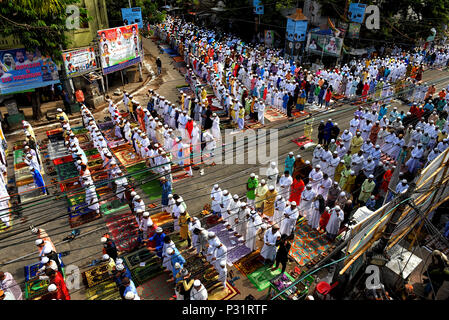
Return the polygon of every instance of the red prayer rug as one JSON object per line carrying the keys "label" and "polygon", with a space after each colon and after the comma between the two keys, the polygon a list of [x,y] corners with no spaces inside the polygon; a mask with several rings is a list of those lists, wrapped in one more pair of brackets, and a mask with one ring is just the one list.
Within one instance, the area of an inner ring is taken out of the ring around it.
{"label": "red prayer rug", "polygon": [[300,147],[302,147],[308,143],[310,143],[314,141],[310,139],[309,139],[304,136],[302,136],[296,139],[290,140],[295,143]]}
{"label": "red prayer rug", "polygon": [[108,227],[109,233],[115,243],[118,250],[124,252],[130,252],[138,245],[137,241],[138,229],[137,223],[135,217],[129,212],[122,214],[111,216],[106,219],[106,226]]}

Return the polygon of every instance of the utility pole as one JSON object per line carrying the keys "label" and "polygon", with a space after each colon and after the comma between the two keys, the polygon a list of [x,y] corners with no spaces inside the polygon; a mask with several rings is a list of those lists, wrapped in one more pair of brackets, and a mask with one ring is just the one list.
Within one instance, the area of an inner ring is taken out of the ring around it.
{"label": "utility pole", "polygon": [[379,242],[372,250],[373,253],[384,254],[385,249],[399,221],[399,220],[407,206],[409,205],[408,201],[403,201],[410,197],[413,193],[416,187],[416,183],[412,182],[406,192],[402,193],[397,196],[397,200],[395,204],[399,203],[399,206],[395,210],[389,220],[382,234],[381,238]]}

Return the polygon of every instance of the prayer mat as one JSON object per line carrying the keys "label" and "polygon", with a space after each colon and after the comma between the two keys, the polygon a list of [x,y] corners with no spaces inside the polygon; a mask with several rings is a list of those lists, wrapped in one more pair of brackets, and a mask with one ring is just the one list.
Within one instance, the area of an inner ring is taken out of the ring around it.
{"label": "prayer mat", "polygon": [[274,122],[287,119],[286,118],[286,117],[287,116],[282,113],[273,108],[267,108],[264,114],[265,119],[266,119],[271,122]]}
{"label": "prayer mat", "polygon": [[177,51],[173,49],[169,48],[165,49],[162,50],[170,56],[170,57],[174,57],[179,55]]}
{"label": "prayer mat", "polygon": [[221,282],[219,287],[215,288],[212,292],[208,293],[208,300],[230,300],[237,295],[241,294],[240,293],[236,288],[227,282],[226,283],[226,289],[222,287]]}
{"label": "prayer mat", "polygon": [[128,252],[133,250],[138,244],[137,240],[138,232],[138,228],[136,220],[134,216],[129,212],[127,212],[122,214],[111,216],[106,219],[106,225],[112,238],[115,243],[118,250],[124,252]]}
{"label": "prayer mat", "polygon": [[173,57],[173,59],[176,63],[180,62],[184,62],[183,58],[180,56],[177,56]]}
{"label": "prayer mat", "polygon": [[219,224],[219,220],[218,222],[219,217],[216,215],[211,214],[205,218],[206,229],[207,228],[211,228]]}
{"label": "prayer mat", "polygon": [[168,273],[164,272],[156,276],[137,287],[137,291],[141,299],[148,300],[169,300],[173,296],[174,292],[173,285],[171,284],[167,284],[167,280],[172,276]]}
{"label": "prayer mat", "polygon": [[108,129],[114,128],[114,124],[113,121],[106,121],[108,122],[98,123],[99,130],[100,129],[102,132]]}
{"label": "prayer mat", "polygon": [[141,157],[137,155],[132,146],[128,144],[125,144],[113,149],[112,150],[115,156],[118,160],[123,166],[128,167],[144,160]]}
{"label": "prayer mat", "polygon": [[90,288],[103,282],[111,279],[111,277],[108,272],[108,265],[107,263],[103,263],[101,264],[93,267],[83,272],[82,273],[82,278],[85,285],[89,288]]}
{"label": "prayer mat", "polygon": [[300,266],[304,266],[315,258],[318,258],[324,253],[328,250],[331,244],[324,235],[313,229],[307,224],[307,221],[303,220],[297,225],[294,238],[289,254],[298,264]]}
{"label": "prayer mat", "polygon": [[147,196],[150,201],[153,200],[160,199],[161,197],[162,192],[162,188],[159,182],[159,180],[153,180],[145,183],[139,186],[142,190]]}
{"label": "prayer mat", "polygon": [[183,169],[181,170],[176,172],[172,172],[172,175],[173,183],[175,183],[185,179],[186,178],[191,178],[191,176]]}
{"label": "prayer mat", "polygon": [[234,236],[233,232],[226,229],[223,223],[219,223],[219,224],[213,227],[208,229],[209,232],[213,231],[220,240],[227,248],[227,262],[229,266],[230,266],[237,261],[243,257],[251,253],[251,249],[245,246],[243,242]]}
{"label": "prayer mat", "polygon": [[69,155],[64,157],[53,159],[53,163],[55,166],[63,164],[69,162],[73,162],[73,158],[72,155]]}
{"label": "prayer mat", "polygon": [[256,122],[253,120],[248,120],[250,121],[245,120],[244,127],[246,129],[256,129],[261,128],[264,126],[261,123],[257,122]]}
{"label": "prayer mat", "polygon": [[129,205],[125,203],[126,204],[122,204],[118,198],[114,197],[104,201],[100,201],[100,208],[101,212],[105,215],[107,215],[118,212],[122,210],[129,210]]}
{"label": "prayer mat", "polygon": [[88,212],[84,212],[72,217],[70,215],[69,218],[69,223],[71,228],[74,228],[80,226],[98,219],[102,217],[101,211],[100,213],[96,213],[96,211],[92,210],[91,210],[87,208]]}
{"label": "prayer mat", "polygon": [[161,227],[166,224],[174,222],[172,217],[169,213],[163,212],[161,212],[153,215],[151,215],[151,218],[154,224]]}
{"label": "prayer mat", "polygon": [[86,290],[86,299],[89,300],[121,300],[121,296],[120,295],[119,290],[114,280],[108,280],[110,281],[105,281]]}
{"label": "prayer mat", "polygon": [[303,147],[304,146],[308,143],[310,143],[314,141],[310,139],[309,139],[304,136],[302,136],[296,139],[290,140],[293,142],[299,146],[299,147]]}
{"label": "prayer mat", "polygon": [[[248,275],[248,278],[251,282],[257,289],[258,291],[262,291],[267,289],[270,285],[270,281],[281,273],[281,269],[279,268],[273,271],[271,271],[271,265],[267,265],[262,267],[254,272]],[[294,281],[294,280],[289,274],[285,272],[286,276],[290,278],[290,280]]]}
{"label": "prayer mat", "polygon": [[246,276],[247,276],[263,266],[264,264],[263,259],[260,255],[260,252],[261,251],[257,250],[252,252],[248,255],[240,259],[234,263],[234,267]]}
{"label": "prayer mat", "polygon": [[151,251],[144,247],[134,252],[124,255],[122,258],[125,264],[128,268],[131,271],[139,267],[141,263],[149,264],[154,261],[154,259],[158,260],[155,253]]}
{"label": "prayer mat", "polygon": [[13,224],[13,220],[11,218],[11,214],[8,214],[8,215],[10,219],[10,226],[8,227],[5,225],[3,221],[0,221],[0,233],[6,232],[7,231],[11,229],[12,229]]}
{"label": "prayer mat", "polygon": [[[39,263],[41,262],[37,262],[32,264],[31,264],[24,267],[25,282],[26,281],[30,281],[30,279],[34,279],[37,275],[37,272],[41,264]],[[62,255],[60,252],[58,255],[61,263],[61,267],[63,267],[65,266],[62,261]]]}
{"label": "prayer mat", "polygon": [[88,133],[88,129],[87,129],[82,126],[78,126],[78,127],[71,128],[73,133],[76,135],[80,135]]}
{"label": "prayer mat", "polygon": [[25,299],[30,300],[36,300],[40,297],[48,293],[48,289],[47,289],[50,283],[49,280],[39,280],[39,278],[36,278],[25,282],[25,290],[24,295]]}
{"label": "prayer mat", "polygon": [[292,116],[296,118],[307,116],[309,115],[309,113],[305,111],[300,111],[292,110]]}
{"label": "prayer mat", "polygon": [[161,260],[152,259],[154,260],[148,264],[145,264],[145,266],[139,266],[133,270],[131,272],[132,278],[136,286],[142,285],[142,284],[160,274],[163,272],[162,264]]}

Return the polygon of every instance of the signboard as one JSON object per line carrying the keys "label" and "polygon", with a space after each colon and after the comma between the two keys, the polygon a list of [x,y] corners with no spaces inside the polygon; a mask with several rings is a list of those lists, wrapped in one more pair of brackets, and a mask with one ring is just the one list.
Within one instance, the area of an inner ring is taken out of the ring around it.
{"label": "signboard", "polygon": [[307,52],[322,55],[327,55],[336,57],[340,56],[341,51],[343,42],[343,39],[330,35],[324,35],[313,33],[309,33],[309,37],[307,47]]}
{"label": "signboard", "polygon": [[97,66],[94,49],[93,47],[89,47],[63,53],[62,56],[64,64],[64,68],[67,76],[69,78],[75,77],[88,72],[95,70]]}
{"label": "signboard", "polygon": [[101,62],[103,70],[103,74],[111,73],[123,69],[140,62],[141,60],[139,38],[139,33],[137,24],[130,25],[98,31],[100,53],[101,55]]}
{"label": "signboard", "polygon": [[358,39],[359,37],[361,26],[361,24],[357,23],[350,23],[349,26],[347,33],[347,37],[351,39]]}
{"label": "signboard", "polygon": [[22,49],[0,50],[0,94],[9,94],[21,91],[47,86],[53,84],[59,83],[58,69],[55,63],[48,57],[44,57],[38,49],[34,50],[28,50],[20,48]]}
{"label": "signboard", "polygon": [[296,26],[295,21],[291,19],[287,19],[286,34],[286,36],[287,40],[292,41],[294,41],[295,27]]}
{"label": "signboard", "polygon": [[307,21],[299,20],[295,22],[295,24],[294,41],[306,41],[307,27]]}
{"label": "signboard", "polygon": [[254,13],[259,15],[263,15],[264,13],[264,6],[265,5],[261,4],[261,0],[253,0]]}
{"label": "signboard", "polygon": [[135,7],[133,8],[123,8],[121,9],[123,22],[125,26],[127,25],[138,24],[138,28],[141,29],[143,28],[143,22],[141,8],[139,7]]}
{"label": "signboard", "polygon": [[272,30],[265,30],[264,41],[266,46],[271,47],[273,45],[274,39],[274,31]]}
{"label": "signboard", "polygon": [[349,20],[352,22],[361,23],[359,24],[363,23],[365,11],[366,9],[366,4],[356,3],[351,3],[349,6],[348,14],[349,16]]}

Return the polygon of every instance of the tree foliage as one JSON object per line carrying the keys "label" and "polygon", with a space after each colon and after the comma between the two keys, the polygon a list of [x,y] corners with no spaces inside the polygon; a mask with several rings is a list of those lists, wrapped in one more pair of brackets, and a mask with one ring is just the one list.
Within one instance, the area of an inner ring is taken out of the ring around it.
{"label": "tree foliage", "polygon": [[[13,1],[2,1],[0,8],[0,35],[4,37],[12,36],[20,41],[25,48],[34,48],[39,47],[40,51],[45,55],[49,55],[54,61],[61,62],[61,49],[66,49],[70,44],[69,39],[65,33],[68,30],[66,26],[66,19],[68,15],[65,8],[69,5],[76,5],[80,0],[15,0]],[[80,8],[81,16],[87,16],[87,10]],[[86,21],[90,18],[81,18],[81,22]]]}

